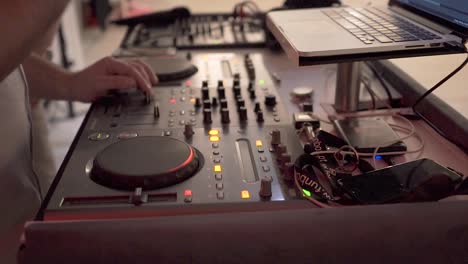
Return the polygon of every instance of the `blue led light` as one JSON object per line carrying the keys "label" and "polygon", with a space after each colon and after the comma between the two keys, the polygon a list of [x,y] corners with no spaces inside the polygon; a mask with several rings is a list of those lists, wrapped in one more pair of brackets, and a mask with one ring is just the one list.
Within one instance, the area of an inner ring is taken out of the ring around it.
{"label": "blue led light", "polygon": [[381,160],[382,158],[382,156],[378,155],[376,156],[375,157],[376,160]]}

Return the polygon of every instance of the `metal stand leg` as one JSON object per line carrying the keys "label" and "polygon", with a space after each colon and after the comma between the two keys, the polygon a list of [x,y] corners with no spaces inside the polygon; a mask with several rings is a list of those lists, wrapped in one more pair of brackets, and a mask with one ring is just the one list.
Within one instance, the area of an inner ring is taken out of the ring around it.
{"label": "metal stand leg", "polygon": [[[390,126],[378,119],[356,117],[352,118],[349,117],[342,120],[336,120],[334,123],[336,129],[343,139],[347,141],[349,145],[354,147],[361,152],[373,152],[378,145],[381,152],[406,150],[406,146],[402,143],[387,146],[388,143],[397,139],[396,135]],[[335,104],[335,111],[341,113],[350,113],[358,111],[361,80],[361,62],[352,62],[348,63],[342,63],[338,65]]]}
{"label": "metal stand leg", "polygon": [[359,100],[359,96],[361,80],[361,62],[351,62],[347,63],[342,63],[338,64],[337,77],[336,87],[335,102],[335,110],[338,112],[354,112],[358,110]]}

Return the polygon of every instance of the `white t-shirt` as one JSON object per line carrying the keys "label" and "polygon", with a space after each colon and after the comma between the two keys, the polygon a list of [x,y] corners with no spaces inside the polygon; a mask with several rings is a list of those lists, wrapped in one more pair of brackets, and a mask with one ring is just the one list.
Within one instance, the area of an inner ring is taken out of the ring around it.
{"label": "white t-shirt", "polygon": [[30,111],[27,86],[26,80],[22,68],[18,68],[0,83],[0,175],[0,263],[15,263],[17,249],[18,249],[20,236],[25,222],[32,219],[39,208],[41,200],[37,182],[37,177],[34,173],[32,167],[31,140],[32,142]]}

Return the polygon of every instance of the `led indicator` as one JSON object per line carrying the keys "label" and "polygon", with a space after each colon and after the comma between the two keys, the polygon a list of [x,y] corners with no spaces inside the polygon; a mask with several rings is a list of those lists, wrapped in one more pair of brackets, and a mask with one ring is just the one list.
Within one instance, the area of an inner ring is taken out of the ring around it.
{"label": "led indicator", "polygon": [[169,102],[172,104],[175,104],[176,103],[176,99],[175,98],[171,98]]}
{"label": "led indicator", "polygon": [[307,190],[303,189],[302,190],[305,196],[310,197],[311,197],[311,192]]}
{"label": "led indicator", "polygon": [[192,195],[192,190],[185,190],[184,192],[184,196],[187,197],[193,196]]}
{"label": "led indicator", "polygon": [[258,83],[260,85],[265,85],[265,80],[259,80]]}
{"label": "led indicator", "polygon": [[262,147],[263,146],[263,142],[260,140],[256,140],[256,147]]}
{"label": "led indicator", "polygon": [[215,165],[214,168],[214,172],[218,173],[221,172],[222,172],[222,168],[221,165]]}
{"label": "led indicator", "polygon": [[382,156],[378,155],[376,156],[375,157],[376,160],[381,160],[382,158]]}
{"label": "led indicator", "polygon": [[244,199],[250,199],[250,195],[249,191],[245,190],[244,189],[241,193],[241,198]]}
{"label": "led indicator", "polygon": [[219,136],[210,136],[209,140],[212,142],[219,142],[220,138]]}
{"label": "led indicator", "polygon": [[192,97],[190,100],[191,103],[195,104],[196,103],[196,99]]}
{"label": "led indicator", "polygon": [[219,134],[219,130],[210,130],[209,133],[209,135],[214,136],[220,135]]}
{"label": "led indicator", "polygon": [[191,80],[187,80],[185,83],[186,86],[188,87],[192,86],[192,81]]}

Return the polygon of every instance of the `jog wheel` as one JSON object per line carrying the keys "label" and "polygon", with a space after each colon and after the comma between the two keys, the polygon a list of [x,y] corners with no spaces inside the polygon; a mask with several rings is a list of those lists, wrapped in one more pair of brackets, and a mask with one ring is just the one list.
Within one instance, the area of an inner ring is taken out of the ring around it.
{"label": "jog wheel", "polygon": [[131,191],[140,187],[145,190],[149,190],[167,187],[183,181],[193,176],[203,166],[203,159],[201,153],[191,146],[186,143],[170,137],[138,137],[118,142],[111,145],[102,150],[94,159],[90,177],[95,182],[101,185],[115,189]]}

